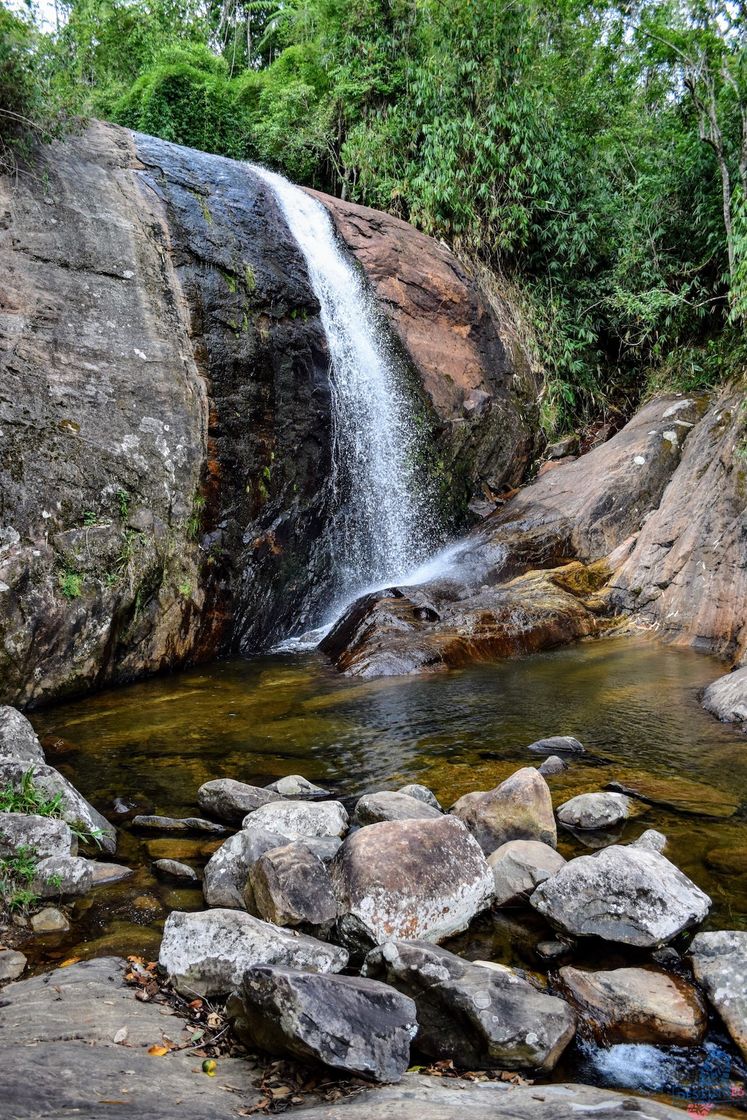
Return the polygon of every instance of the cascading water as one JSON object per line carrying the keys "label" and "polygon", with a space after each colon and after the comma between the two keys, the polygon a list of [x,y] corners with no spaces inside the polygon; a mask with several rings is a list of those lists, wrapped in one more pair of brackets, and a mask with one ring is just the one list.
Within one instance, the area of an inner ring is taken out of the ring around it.
{"label": "cascading water", "polygon": [[400,580],[424,562],[437,543],[433,507],[428,494],[419,493],[416,464],[418,444],[413,417],[413,409],[380,325],[376,309],[360,275],[339,244],[329,213],[320,202],[281,176],[256,165],[251,169],[271,187],[307,264],[311,284],[319,303],[330,354],[333,415],[334,508],[330,530],[335,572],[327,623],[360,592]]}

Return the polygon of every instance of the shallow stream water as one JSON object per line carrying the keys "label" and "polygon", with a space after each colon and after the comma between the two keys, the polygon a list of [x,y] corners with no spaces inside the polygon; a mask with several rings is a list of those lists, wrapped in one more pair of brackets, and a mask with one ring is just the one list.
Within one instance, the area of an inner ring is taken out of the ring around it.
{"label": "shallow stream water", "polygon": [[[661,804],[643,804],[619,835],[625,843],[653,826],[669,837],[668,856],[714,899],[706,928],[747,928],[747,738],[710,718],[699,705],[699,693],[724,667],[692,652],[667,649],[644,637],[590,642],[539,655],[430,676],[358,682],[341,677],[316,653],[276,655],[221,663],[90,697],[32,716],[50,758],[103,813],[110,816],[116,798],[130,798],[145,810],[173,816],[197,815],[197,787],[211,778],[228,776],[260,786],[289,773],[299,773],[344,797],[415,781],[427,783],[446,806],[467,791],[491,788],[520,766],[541,761],[526,746],[547,734],[578,736],[588,750],[563,774],[549,779],[555,804],[614,780],[647,784],[648,795]],[[201,891],[175,888],[153,877],[151,860],[166,856],[202,865],[219,841],[137,834],[123,824],[118,858],[137,870],[133,878],[79,900],[71,933],[38,939],[31,957],[38,966],[65,958],[132,952],[154,957],[168,910],[200,908]],[[629,1089],[639,1080],[682,1085],[682,1068],[694,1070],[693,1059],[638,1046],[633,1054],[575,1048],[558,1073],[612,1084],[623,1069]],[[466,955],[537,967],[532,952],[537,922],[529,912],[514,911],[481,919],[451,947]],[[568,857],[588,850],[588,843],[560,830],[559,849]],[[723,1040],[716,1034],[710,1042],[719,1054]],[[710,1061],[704,1050],[695,1066]]]}

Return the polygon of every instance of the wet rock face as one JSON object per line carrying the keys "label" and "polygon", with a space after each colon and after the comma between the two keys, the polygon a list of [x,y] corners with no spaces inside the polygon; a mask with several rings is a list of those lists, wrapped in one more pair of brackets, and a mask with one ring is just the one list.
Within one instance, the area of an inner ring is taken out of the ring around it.
{"label": "wet rock face", "polygon": [[536,436],[536,395],[538,389],[526,355],[517,338],[508,306],[479,283],[443,244],[414,230],[409,224],[383,213],[313,192],[329,210],[344,242],[360,263],[385,315],[418,373],[422,387],[440,428],[439,441],[454,486],[463,486],[467,496],[518,484],[532,455]]}
{"label": "wet rock face", "polygon": [[689,950],[692,961],[695,977],[705,990],[709,1000],[722,1019],[743,1056],[747,1059],[747,931],[719,931],[699,934],[694,937]]}
{"label": "wet rock face", "polygon": [[561,999],[539,991],[514,970],[501,966],[488,968],[465,961],[444,949],[416,941],[387,943],[369,953],[364,966],[364,974],[383,980],[415,999],[419,1027],[416,1042],[417,1048],[433,1059],[451,1060],[460,1068],[494,1068],[550,1071],[575,1033],[575,1017],[569,1006]]}
{"label": "wet rock face", "polygon": [[321,976],[278,967],[262,966],[248,970],[242,986],[243,1006],[237,1020],[238,1033],[273,1054],[284,1054],[306,1061],[320,1062],[329,1068],[378,1082],[397,1082],[409,1065],[410,1042],[417,1028],[414,1002],[387,985],[368,979],[346,976]]}
{"label": "wet rock face", "polygon": [[570,861],[552,877],[539,885],[530,897],[531,905],[559,929],[572,936],[594,937],[642,948],[653,948],[672,939],[682,931],[702,921],[710,910],[710,898],[663,856],[652,848],[614,845],[589,856],[582,856]]}

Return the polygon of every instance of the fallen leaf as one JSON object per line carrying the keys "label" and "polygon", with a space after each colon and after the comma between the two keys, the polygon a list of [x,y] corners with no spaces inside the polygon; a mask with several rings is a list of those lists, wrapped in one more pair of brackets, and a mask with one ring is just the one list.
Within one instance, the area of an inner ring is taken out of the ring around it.
{"label": "fallen leaf", "polygon": [[152,1046],[148,1049],[148,1054],[155,1056],[163,1056],[169,1053],[169,1048],[165,1046],[156,1044]]}
{"label": "fallen leaf", "polygon": [[66,959],[59,964],[58,968],[65,968],[79,962],[82,958],[75,956]]}
{"label": "fallen leaf", "polygon": [[127,1026],[124,1026],[115,1033],[113,1037],[113,1041],[115,1044],[119,1044],[123,1043],[126,1039],[128,1035],[128,1030]]}

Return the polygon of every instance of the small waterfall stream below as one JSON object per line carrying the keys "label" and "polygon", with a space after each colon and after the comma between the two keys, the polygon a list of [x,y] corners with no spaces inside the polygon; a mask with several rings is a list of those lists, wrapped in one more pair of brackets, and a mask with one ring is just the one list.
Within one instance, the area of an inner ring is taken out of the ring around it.
{"label": "small waterfall stream below", "polygon": [[320,316],[329,347],[332,407],[333,465],[331,484],[332,510],[329,530],[334,566],[326,623],[330,624],[347,604],[363,592],[401,579],[420,568],[436,549],[440,536],[432,497],[421,482],[418,461],[423,454],[414,417],[414,401],[410,398],[400,366],[360,273],[339,242],[331,218],[322,203],[281,176],[253,164],[250,169],[270,186],[307,264],[311,285],[320,305]]}

